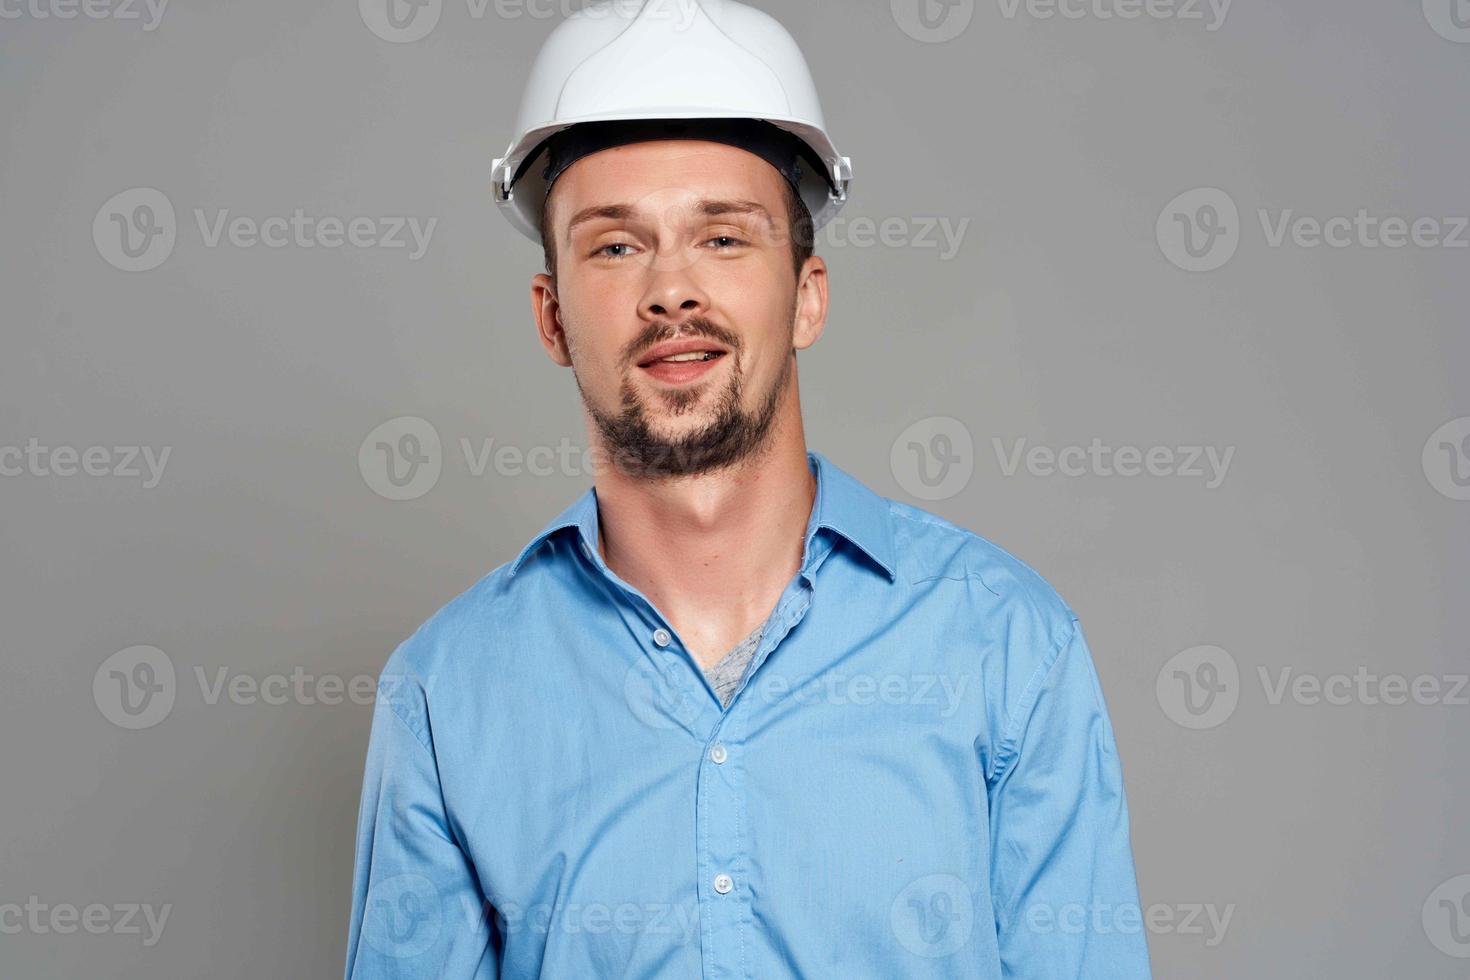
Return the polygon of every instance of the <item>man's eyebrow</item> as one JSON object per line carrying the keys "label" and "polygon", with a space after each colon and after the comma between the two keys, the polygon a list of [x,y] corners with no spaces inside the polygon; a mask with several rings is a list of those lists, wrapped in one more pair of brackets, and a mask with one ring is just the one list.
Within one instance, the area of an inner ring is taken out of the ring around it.
{"label": "man's eyebrow", "polygon": [[[728,214],[756,214],[762,217],[768,226],[774,229],[774,222],[767,208],[753,200],[702,199],[695,204],[698,211],[706,216],[716,216]],[[569,222],[567,229],[568,237],[580,224],[601,218],[616,220],[628,220],[640,213],[632,204],[620,203],[588,206],[578,211]]]}
{"label": "man's eyebrow", "polygon": [[774,222],[768,210],[758,202],[749,200],[718,200],[704,199],[699,202],[700,211],[707,216],[715,216],[734,213],[743,214],[757,214],[762,217],[768,226],[774,229]]}
{"label": "man's eyebrow", "polygon": [[600,218],[608,218],[616,220],[625,220],[636,214],[636,209],[630,205],[621,203],[590,206],[579,211],[573,216],[568,226],[568,236],[580,224]]}

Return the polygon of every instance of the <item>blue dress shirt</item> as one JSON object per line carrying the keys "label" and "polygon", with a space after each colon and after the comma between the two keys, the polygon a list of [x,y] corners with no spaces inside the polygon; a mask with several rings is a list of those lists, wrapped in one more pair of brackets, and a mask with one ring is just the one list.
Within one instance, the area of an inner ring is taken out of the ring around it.
{"label": "blue dress shirt", "polygon": [[662,612],[610,570],[599,555],[596,488],[591,488],[507,562],[438,611],[393,653],[380,678],[360,808],[346,977],[367,978],[885,978],[1149,978],[1150,971],[1132,858],[1121,763],[1093,661],[1074,613],[1037,573],[983,538],[923,510],[881,497],[813,450],[807,456],[818,482],[799,569],[774,607],[756,653],[727,709]]}

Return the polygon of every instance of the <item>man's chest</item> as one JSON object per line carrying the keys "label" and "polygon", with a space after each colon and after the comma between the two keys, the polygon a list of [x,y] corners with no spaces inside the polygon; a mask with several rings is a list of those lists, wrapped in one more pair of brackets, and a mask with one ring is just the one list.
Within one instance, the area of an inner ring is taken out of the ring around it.
{"label": "man's chest", "polygon": [[[546,732],[524,753],[518,775],[489,780],[450,801],[485,896],[507,919],[509,953],[560,963],[568,975],[594,975],[598,959],[624,965],[673,957],[698,976],[708,963],[737,961],[736,949],[767,967],[753,976],[780,975],[781,949],[824,936],[873,936],[878,946],[853,965],[858,976],[915,975],[913,962],[954,941],[968,942],[977,922],[988,929],[989,831],[984,779],[971,728],[956,719],[967,698],[964,678],[903,677],[888,683],[853,674],[829,676],[779,693],[783,684],[747,686],[719,722],[695,713],[691,728],[645,703],[625,726],[573,720],[559,733]],[[930,718],[891,702],[901,698],[933,700]]]}
{"label": "man's chest", "polygon": [[913,952],[950,937],[974,924],[976,910],[988,910],[988,824],[983,737],[988,703],[981,679],[984,637],[960,614],[951,587],[924,605],[889,610],[870,603],[859,614],[836,592],[816,600],[794,591],[774,611],[733,699],[724,707],[676,637],[649,610],[615,607],[574,623],[558,621],[540,627],[535,643],[467,684],[435,692],[441,779],[447,812],[491,906],[523,921],[508,944],[575,972],[593,969],[598,954],[620,964],[648,955],[690,956],[690,976],[714,947],[742,946],[751,958],[778,965],[781,935],[877,935],[896,975],[913,975]]}

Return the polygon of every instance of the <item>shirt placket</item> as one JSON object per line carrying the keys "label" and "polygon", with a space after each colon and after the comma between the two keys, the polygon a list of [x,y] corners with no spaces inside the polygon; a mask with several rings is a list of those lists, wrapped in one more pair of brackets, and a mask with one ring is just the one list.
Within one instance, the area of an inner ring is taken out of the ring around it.
{"label": "shirt placket", "polygon": [[699,889],[703,951],[703,976],[707,979],[750,976],[750,957],[746,948],[746,927],[753,921],[752,896],[762,890],[752,878],[754,871],[749,852],[750,841],[744,792],[748,721],[761,702],[744,695],[764,661],[811,607],[813,590],[810,568],[805,568],[792,580],[769,621],[761,642],[729,704],[716,721],[701,755],[696,807]]}
{"label": "shirt placket", "polygon": [[[813,575],[831,546],[819,547],[787,586],[736,691],[724,708],[700,667],[661,612],[641,592],[621,580],[600,561],[594,550],[584,542],[583,554],[638,607],[624,606],[625,623],[654,649],[653,662],[675,691],[670,707],[683,728],[701,742],[695,806],[696,884],[700,913],[702,976],[707,980],[753,977],[744,928],[752,922],[752,886],[744,787],[745,718],[760,704],[742,696],[767,658],[809,610],[814,592]],[[701,708],[690,705],[685,685],[692,678],[708,695]],[[678,654],[687,669],[673,669],[669,654]]]}

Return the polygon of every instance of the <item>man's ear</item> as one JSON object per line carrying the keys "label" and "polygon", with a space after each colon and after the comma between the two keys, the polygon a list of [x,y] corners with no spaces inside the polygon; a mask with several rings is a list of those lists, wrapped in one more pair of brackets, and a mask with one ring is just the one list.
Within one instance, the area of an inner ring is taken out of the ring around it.
{"label": "man's ear", "polygon": [[530,300],[540,342],[550,358],[562,367],[570,367],[572,363],[562,322],[559,302],[557,298],[554,278],[544,273],[537,273],[531,279]]}
{"label": "man's ear", "polygon": [[823,259],[814,255],[806,260],[798,277],[795,314],[793,329],[793,346],[798,350],[807,348],[816,342],[824,328],[828,307],[827,268]]}

